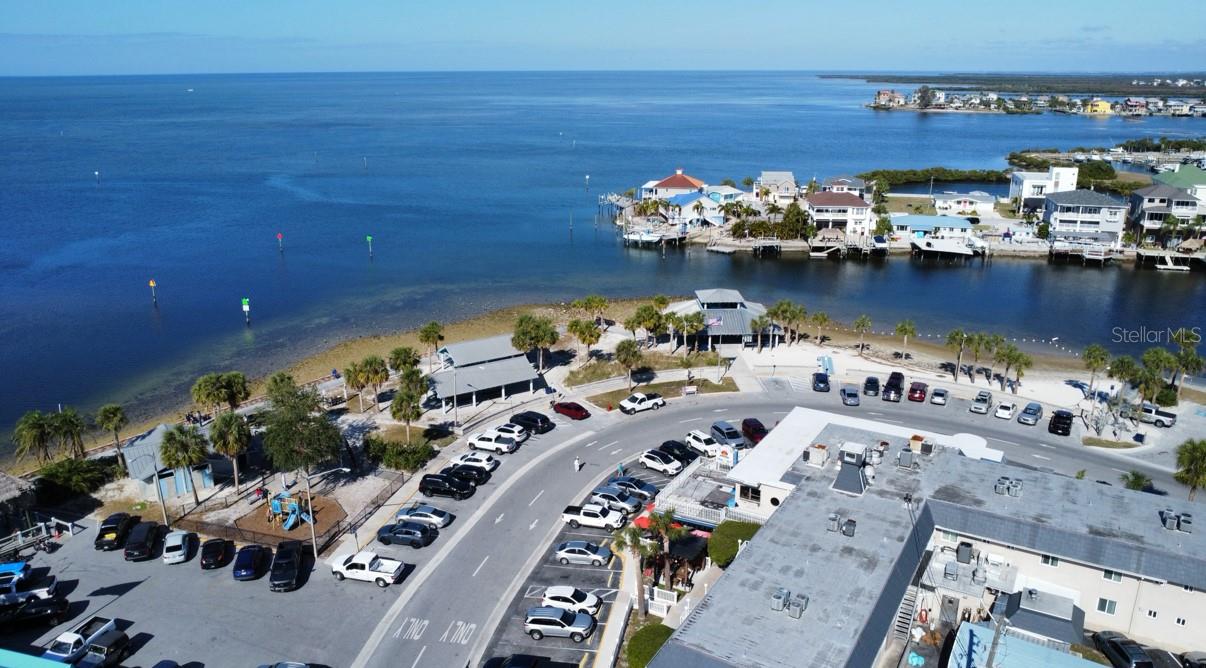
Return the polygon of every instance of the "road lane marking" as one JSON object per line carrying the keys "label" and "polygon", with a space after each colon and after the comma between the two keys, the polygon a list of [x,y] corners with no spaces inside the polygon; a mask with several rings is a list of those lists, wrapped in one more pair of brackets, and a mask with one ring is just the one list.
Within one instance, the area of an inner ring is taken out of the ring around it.
{"label": "road lane marking", "polygon": [[537,525],[539,520],[540,519],[534,519],[529,526],[529,531],[533,530]]}
{"label": "road lane marking", "polygon": [[500,515],[494,520],[494,524],[496,525],[500,523],[503,519],[505,515],[505,513],[500,513]]}
{"label": "road lane marking", "polygon": [[1116,468],[1112,468],[1113,471],[1124,474],[1128,473],[1128,471]]}
{"label": "road lane marking", "polygon": [[472,577],[476,577],[476,576],[489,559],[489,555],[486,555],[482,561],[476,569],[472,572]]}
{"label": "road lane marking", "polygon": [[712,413],[720,413],[725,412],[729,409],[723,408],[719,408],[721,409],[713,409]]}
{"label": "road lane marking", "polygon": [[1050,449],[1056,449],[1056,447],[1045,443],[1036,443],[1041,447],[1042,447]]}
{"label": "road lane marking", "polygon": [[611,452],[610,451],[609,456],[618,454],[619,453],[624,449],[622,448],[617,448]]}
{"label": "road lane marking", "polygon": [[455,644],[466,645],[477,628],[477,624],[454,620],[449,626],[441,637],[441,642],[445,642]]}
{"label": "road lane marking", "polygon": [[418,655],[413,663],[411,668],[415,668],[418,666],[421,659],[427,647],[428,646],[423,646],[420,651]]}
{"label": "road lane marking", "polygon": [[692,418],[681,420],[679,422],[680,424],[703,420],[702,416],[696,418]]}
{"label": "road lane marking", "polygon": [[595,440],[597,441],[592,441],[588,443],[583,447],[585,448],[589,448],[596,444],[599,441]]}
{"label": "road lane marking", "polygon": [[881,416],[884,414],[883,413],[871,411],[868,411],[868,414],[871,415],[877,416]]}
{"label": "road lane marking", "polygon": [[421,619],[408,616],[398,628],[393,635],[394,639],[418,640],[426,630],[429,622],[427,619]]}
{"label": "road lane marking", "polygon": [[1010,445],[1019,446],[1020,444],[1016,442],[998,438],[994,437],[989,437],[990,439],[998,442],[1005,443]]}
{"label": "road lane marking", "polygon": [[600,447],[601,450],[618,444],[620,442],[617,440],[609,443]]}
{"label": "road lane marking", "polygon": [[1032,454],[1033,457],[1041,460],[1050,461],[1050,459],[1052,458],[1037,454]]}
{"label": "road lane marking", "polygon": [[541,497],[544,492],[543,488],[537,494],[529,503],[528,506],[530,507]]}

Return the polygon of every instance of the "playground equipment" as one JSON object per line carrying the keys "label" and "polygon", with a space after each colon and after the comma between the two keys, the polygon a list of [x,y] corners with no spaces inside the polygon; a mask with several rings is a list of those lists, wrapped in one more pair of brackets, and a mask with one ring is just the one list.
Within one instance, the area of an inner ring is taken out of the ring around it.
{"label": "playground equipment", "polygon": [[284,530],[290,531],[298,526],[302,522],[313,523],[312,508],[302,509],[299,499],[293,498],[286,490],[272,497],[267,507],[267,512],[269,524],[275,524],[280,523]]}

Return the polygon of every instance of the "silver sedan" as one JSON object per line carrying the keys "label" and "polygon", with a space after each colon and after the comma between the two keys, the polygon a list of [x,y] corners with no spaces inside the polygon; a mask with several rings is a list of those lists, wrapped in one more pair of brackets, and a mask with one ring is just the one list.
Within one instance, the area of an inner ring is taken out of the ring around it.
{"label": "silver sedan", "polygon": [[395,521],[412,521],[436,528],[444,528],[453,520],[452,515],[431,505],[423,504],[412,504],[411,506],[402,508],[396,513]]}

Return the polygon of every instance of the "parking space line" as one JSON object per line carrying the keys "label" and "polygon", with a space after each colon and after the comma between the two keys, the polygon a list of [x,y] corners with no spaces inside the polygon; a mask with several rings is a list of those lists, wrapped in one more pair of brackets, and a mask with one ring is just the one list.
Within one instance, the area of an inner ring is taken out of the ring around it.
{"label": "parking space line", "polygon": [[1125,474],[1129,472],[1127,471],[1116,468],[1112,468],[1112,470],[1116,472]]}
{"label": "parking space line", "polygon": [[609,443],[600,447],[601,450],[618,444],[620,442],[617,440]]}
{"label": "parking space line", "polygon": [[418,655],[413,663],[411,668],[415,668],[418,666],[421,659],[427,647],[425,644],[421,649]]}
{"label": "parking space line", "polygon": [[1019,446],[1020,444],[1016,442],[998,438],[994,437],[988,437],[992,440],[999,441],[997,442],[1005,443],[1010,445]]}
{"label": "parking space line", "polygon": [[1052,458],[1037,454],[1032,454],[1033,457],[1041,460],[1050,461],[1050,459]]}
{"label": "parking space line", "polygon": [[486,555],[482,561],[476,569],[472,572],[472,577],[476,577],[476,576],[488,560],[490,555]]}
{"label": "parking space line", "polygon": [[616,448],[616,449],[610,452],[609,454],[611,455],[615,455],[619,453],[624,449],[622,448]]}
{"label": "parking space line", "polygon": [[584,447],[588,448],[598,443],[597,439],[596,441],[592,441],[586,444]]}
{"label": "parking space line", "polygon": [[703,418],[699,417],[695,418],[691,418],[682,420],[679,421],[680,424],[703,420]]}
{"label": "parking space line", "polygon": [[713,411],[711,412],[718,413],[726,412],[729,409],[724,408],[721,408],[719,409],[713,409]]}

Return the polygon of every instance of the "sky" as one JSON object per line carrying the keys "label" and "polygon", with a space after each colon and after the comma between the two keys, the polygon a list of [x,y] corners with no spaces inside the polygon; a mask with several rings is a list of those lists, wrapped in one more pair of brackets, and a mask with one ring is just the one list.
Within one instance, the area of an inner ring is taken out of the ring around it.
{"label": "sky", "polygon": [[685,1],[461,0],[429,2],[414,0],[0,0],[0,76],[325,71],[570,70],[847,70],[880,71],[1186,72],[1206,70],[1206,3],[1201,0],[1015,0],[1011,2],[899,0],[820,2],[813,0]]}

